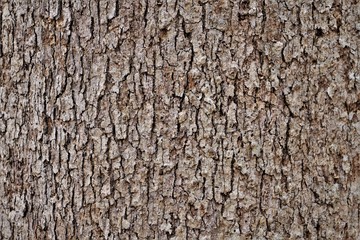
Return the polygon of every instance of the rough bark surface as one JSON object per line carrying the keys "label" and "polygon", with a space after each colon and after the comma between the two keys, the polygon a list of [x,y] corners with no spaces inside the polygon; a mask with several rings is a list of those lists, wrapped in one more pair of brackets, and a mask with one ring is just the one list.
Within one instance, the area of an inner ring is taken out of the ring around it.
{"label": "rough bark surface", "polygon": [[356,0],[222,0],[218,1],[204,0],[101,0],[97,1],[73,0],[0,0],[0,239],[287,239],[360,239],[360,92],[359,56],[360,36],[360,2]]}

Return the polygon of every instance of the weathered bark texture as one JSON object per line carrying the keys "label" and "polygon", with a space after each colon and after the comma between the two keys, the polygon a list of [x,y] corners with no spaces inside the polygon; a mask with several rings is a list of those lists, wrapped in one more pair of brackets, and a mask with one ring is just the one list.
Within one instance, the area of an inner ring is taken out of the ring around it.
{"label": "weathered bark texture", "polygon": [[88,0],[0,0],[0,77],[0,239],[313,239],[359,239],[360,219],[360,51],[360,2],[356,0],[222,0],[218,1],[204,0]]}

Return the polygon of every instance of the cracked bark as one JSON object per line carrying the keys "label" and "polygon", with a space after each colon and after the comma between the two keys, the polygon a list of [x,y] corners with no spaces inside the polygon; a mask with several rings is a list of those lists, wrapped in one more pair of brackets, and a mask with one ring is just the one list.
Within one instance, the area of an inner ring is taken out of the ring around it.
{"label": "cracked bark", "polygon": [[90,1],[44,0],[12,1],[0,0],[0,239],[246,239],[358,239],[360,226],[360,90],[359,59],[360,3],[356,1],[327,0],[323,1],[229,0],[218,1],[150,0],[129,1],[109,0]]}

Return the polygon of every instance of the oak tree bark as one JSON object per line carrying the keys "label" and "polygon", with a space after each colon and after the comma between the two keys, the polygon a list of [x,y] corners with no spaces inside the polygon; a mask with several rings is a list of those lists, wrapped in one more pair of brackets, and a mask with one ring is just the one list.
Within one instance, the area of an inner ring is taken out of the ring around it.
{"label": "oak tree bark", "polygon": [[360,78],[359,70],[360,22],[360,2],[355,0],[143,0],[72,0],[0,0],[0,239],[360,239]]}

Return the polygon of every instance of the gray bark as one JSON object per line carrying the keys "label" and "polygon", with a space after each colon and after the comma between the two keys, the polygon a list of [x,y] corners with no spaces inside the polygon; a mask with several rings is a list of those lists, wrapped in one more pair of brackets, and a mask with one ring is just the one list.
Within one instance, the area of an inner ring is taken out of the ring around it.
{"label": "gray bark", "polygon": [[261,0],[137,0],[131,1],[109,0],[90,1],[78,0],[0,0],[0,239],[360,239],[360,73],[359,60],[360,2],[348,0],[303,0],[299,1]]}

